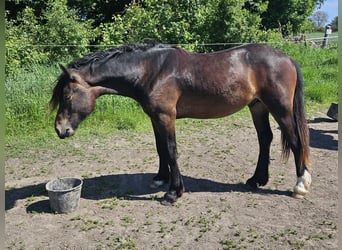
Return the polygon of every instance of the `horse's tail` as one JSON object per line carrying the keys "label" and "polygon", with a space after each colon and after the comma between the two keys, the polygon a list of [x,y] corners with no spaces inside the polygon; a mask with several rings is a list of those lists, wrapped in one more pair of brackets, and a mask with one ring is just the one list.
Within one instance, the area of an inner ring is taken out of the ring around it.
{"label": "horse's tail", "polygon": [[[293,113],[295,125],[299,139],[300,143],[300,158],[299,160],[301,164],[305,164],[306,166],[310,166],[309,153],[310,155],[309,148],[309,132],[305,115],[305,107],[303,95],[303,87],[304,83],[300,67],[299,67],[298,63],[293,60],[292,61],[296,69],[297,74],[297,78],[294,96],[293,105]],[[283,160],[287,161],[289,157],[290,150],[290,146],[283,133],[282,135],[282,142],[283,152],[282,156]]]}

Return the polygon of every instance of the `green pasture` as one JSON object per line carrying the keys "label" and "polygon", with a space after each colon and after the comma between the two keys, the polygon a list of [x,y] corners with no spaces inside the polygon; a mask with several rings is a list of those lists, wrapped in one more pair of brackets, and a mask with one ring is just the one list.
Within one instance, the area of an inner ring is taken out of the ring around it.
{"label": "green pasture", "polygon": [[[318,38],[323,38],[325,34],[324,32],[311,32],[313,33],[308,33],[306,36],[307,39]],[[329,36],[338,36],[338,32],[331,32],[333,33]]]}
{"label": "green pasture", "polygon": [[[5,98],[6,146],[9,148],[30,148],[32,145],[41,146],[45,145],[52,140],[59,140],[54,131],[54,122],[55,112],[50,112],[48,103],[50,98],[53,87],[58,76],[61,72],[58,66],[58,62],[54,62],[49,65],[33,65],[27,69],[18,70],[17,74],[6,77],[5,86]],[[300,45],[279,44],[275,46],[292,57],[300,63],[305,81],[305,97],[308,113],[321,109],[325,110],[329,106],[331,102],[337,102],[338,98],[338,89],[337,74],[338,70],[337,47],[330,47],[325,49],[305,47]],[[104,96],[98,99],[96,109],[89,117],[86,121],[81,124],[77,132],[77,136],[86,136],[92,134],[104,136],[119,130],[129,130],[146,131],[151,129],[150,121],[136,102],[130,99],[119,96]],[[241,115],[245,115],[249,112],[241,112]],[[181,125],[183,121],[179,123]]]}

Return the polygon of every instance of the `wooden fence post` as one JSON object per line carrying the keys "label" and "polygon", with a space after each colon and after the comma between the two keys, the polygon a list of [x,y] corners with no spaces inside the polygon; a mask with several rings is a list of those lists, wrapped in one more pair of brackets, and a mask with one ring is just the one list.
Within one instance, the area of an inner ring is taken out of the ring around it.
{"label": "wooden fence post", "polygon": [[331,26],[329,25],[328,24],[325,28],[325,33],[321,48],[325,48],[327,46],[328,42],[328,38],[331,33],[332,33]]}

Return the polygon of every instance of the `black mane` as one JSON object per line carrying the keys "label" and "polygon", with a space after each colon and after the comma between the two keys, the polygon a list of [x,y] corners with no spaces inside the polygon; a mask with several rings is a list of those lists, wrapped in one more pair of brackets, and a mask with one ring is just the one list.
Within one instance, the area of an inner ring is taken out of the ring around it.
{"label": "black mane", "polygon": [[144,52],[152,49],[159,48],[170,48],[170,46],[161,44],[128,44],[119,47],[115,47],[111,49],[104,51],[97,51],[78,59],[74,60],[73,62],[69,63],[67,67],[73,69],[79,69],[83,67],[91,64],[95,62],[103,60],[107,60],[109,58],[114,58],[121,55],[132,52]]}
{"label": "black mane", "polygon": [[[111,49],[104,51],[97,51],[83,57],[75,60],[68,64],[66,68],[71,69],[79,70],[83,68],[88,66],[92,67],[95,62],[99,62],[120,56],[128,53],[137,52],[143,52],[159,48],[172,48],[172,46],[165,45],[161,44],[129,44],[118,47],[115,47]],[[62,92],[65,85],[69,79],[64,71],[58,78],[55,86],[53,90],[53,94],[50,102],[50,106],[53,111],[58,107],[60,99],[62,96]]]}

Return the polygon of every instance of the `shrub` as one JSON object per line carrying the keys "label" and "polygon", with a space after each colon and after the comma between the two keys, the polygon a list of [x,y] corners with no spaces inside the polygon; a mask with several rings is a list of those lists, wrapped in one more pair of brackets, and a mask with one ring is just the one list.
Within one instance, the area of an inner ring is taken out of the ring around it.
{"label": "shrub", "polygon": [[16,20],[6,21],[6,75],[13,74],[19,68],[31,68],[32,65],[47,63],[53,61],[62,60],[66,58],[74,58],[83,55],[89,51],[89,47],[87,47],[96,36],[95,32],[91,32],[91,20],[85,21],[80,21],[75,13],[69,10],[66,4],[67,0],[49,0],[47,4],[47,8],[43,13],[41,17],[36,17],[32,8],[27,7],[21,12]]}
{"label": "shrub", "polygon": [[39,27],[37,19],[34,14],[34,10],[28,7],[19,14],[17,21],[9,21],[5,20],[6,24],[5,42],[6,48],[6,66],[5,64],[6,75],[12,74],[19,68],[29,65],[42,63],[46,62],[48,58],[48,54],[41,51],[38,47],[34,46],[36,43],[36,39],[39,35]]}

